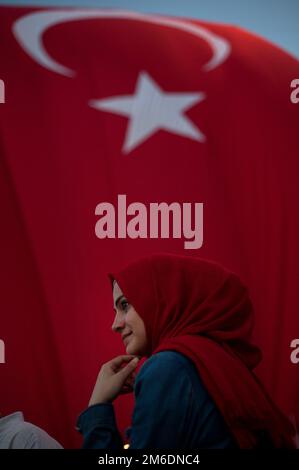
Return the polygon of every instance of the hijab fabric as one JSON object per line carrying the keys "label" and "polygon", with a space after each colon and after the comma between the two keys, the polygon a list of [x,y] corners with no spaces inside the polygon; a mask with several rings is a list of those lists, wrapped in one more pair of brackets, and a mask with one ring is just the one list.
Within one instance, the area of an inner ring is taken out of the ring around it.
{"label": "hijab fabric", "polygon": [[144,322],[148,341],[148,357],[162,350],[173,350],[182,353],[193,361],[204,384],[234,436],[240,448],[254,448],[257,444],[257,435],[267,431],[275,447],[294,447],[291,436],[293,432],[292,425],[277,408],[253,372],[253,370],[261,360],[261,350],[250,342],[254,322],[252,305],[246,288],[236,274],[227,270],[220,265],[200,258],[165,253],[147,256],[131,263],[118,273],[109,273],[111,283],[115,279],[129,302],[135,309]]}

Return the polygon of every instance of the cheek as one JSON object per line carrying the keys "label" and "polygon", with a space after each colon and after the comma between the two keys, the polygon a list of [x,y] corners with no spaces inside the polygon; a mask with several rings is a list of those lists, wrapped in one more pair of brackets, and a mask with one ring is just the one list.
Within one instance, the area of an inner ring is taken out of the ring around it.
{"label": "cheek", "polygon": [[125,318],[126,323],[135,331],[139,330],[138,329],[138,321],[136,321],[136,318],[134,314],[129,311],[130,312],[126,313]]}
{"label": "cheek", "polygon": [[138,327],[134,333],[135,333],[135,337],[137,338],[139,343],[141,344],[145,344],[146,340],[146,336],[144,332],[143,328],[139,327],[141,326],[139,324]]}

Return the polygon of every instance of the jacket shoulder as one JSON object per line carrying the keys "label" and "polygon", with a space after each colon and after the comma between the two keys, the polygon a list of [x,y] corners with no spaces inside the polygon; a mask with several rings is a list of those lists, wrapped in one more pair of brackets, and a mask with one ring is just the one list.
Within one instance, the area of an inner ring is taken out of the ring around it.
{"label": "jacket shoulder", "polygon": [[195,366],[191,360],[181,353],[173,350],[164,350],[166,351],[161,351],[153,355],[144,362],[137,375],[136,379],[136,383],[141,380],[147,378],[151,379],[158,378],[163,381],[176,379],[177,382],[179,376],[180,378],[186,380],[190,380],[194,379],[200,382],[200,378]]}

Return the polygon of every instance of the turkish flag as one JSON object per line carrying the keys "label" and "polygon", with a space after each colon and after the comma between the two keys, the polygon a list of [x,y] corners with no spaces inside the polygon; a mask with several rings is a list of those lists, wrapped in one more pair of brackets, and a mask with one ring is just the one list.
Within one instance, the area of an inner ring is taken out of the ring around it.
{"label": "turkish flag", "polygon": [[[299,337],[298,292],[299,275],[298,160],[299,136],[298,128],[299,106],[290,101],[290,82],[299,76],[299,61],[267,41],[237,27],[186,19],[113,10],[33,9],[1,7],[0,76],[5,85],[5,104],[0,104],[1,146],[0,196],[1,206],[1,298],[0,338],[5,346],[5,363],[0,365],[0,407],[2,412],[23,411],[27,420],[41,426],[66,446],[78,446],[80,441],[74,428],[77,415],[86,407],[101,364],[126,351],[119,336],[110,331],[114,316],[110,283],[106,274],[145,254],[163,251],[211,259],[238,273],[248,286],[255,309],[254,339],[263,351],[263,360],[256,372],[276,402],[291,419],[299,421],[299,365],[291,361],[291,341]],[[203,203],[203,245],[196,249],[185,249],[181,238],[97,238],[95,228],[98,218],[94,210],[100,202],[107,202],[117,206],[118,195],[126,195],[127,203]],[[129,425],[133,402],[131,395],[117,398],[115,406],[120,431]]]}

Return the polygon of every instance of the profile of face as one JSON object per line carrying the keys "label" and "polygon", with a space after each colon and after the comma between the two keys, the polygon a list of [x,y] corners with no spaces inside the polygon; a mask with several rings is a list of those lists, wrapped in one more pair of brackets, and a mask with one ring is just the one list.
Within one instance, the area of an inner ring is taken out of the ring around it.
{"label": "profile of face", "polygon": [[112,327],[113,331],[121,334],[122,339],[126,348],[126,353],[129,354],[140,356],[140,357],[146,355],[147,343],[147,338],[145,324],[134,308],[128,301],[122,291],[116,280],[113,281],[113,296],[114,306],[113,308],[116,314]]}

